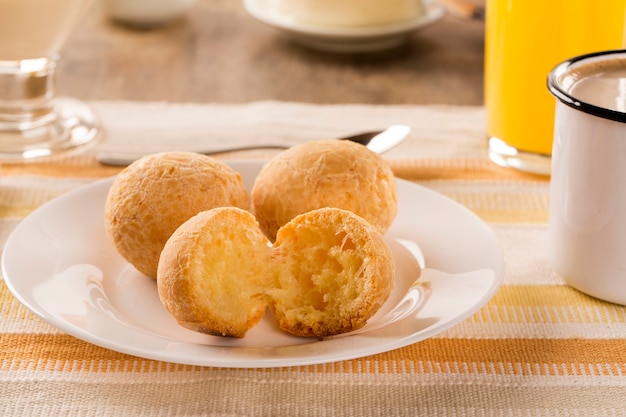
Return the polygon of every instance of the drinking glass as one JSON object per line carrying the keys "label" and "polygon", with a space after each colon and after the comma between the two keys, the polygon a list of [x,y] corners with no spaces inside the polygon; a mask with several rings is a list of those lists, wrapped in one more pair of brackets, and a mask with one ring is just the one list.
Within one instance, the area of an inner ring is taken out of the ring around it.
{"label": "drinking glass", "polygon": [[55,97],[54,78],[60,50],[78,18],[83,14],[90,0],[0,0],[0,160],[25,160],[37,157],[43,157],[80,149],[94,142],[98,133],[98,120],[88,105],[76,99]]}
{"label": "drinking glass", "polygon": [[545,87],[546,74],[558,63],[570,57],[600,50],[621,48],[623,40],[626,0],[605,0],[601,2],[589,0],[486,0],[485,81],[485,105],[487,112],[487,128],[489,140],[489,157],[500,165],[538,174],[550,175],[554,113],[554,100]]}

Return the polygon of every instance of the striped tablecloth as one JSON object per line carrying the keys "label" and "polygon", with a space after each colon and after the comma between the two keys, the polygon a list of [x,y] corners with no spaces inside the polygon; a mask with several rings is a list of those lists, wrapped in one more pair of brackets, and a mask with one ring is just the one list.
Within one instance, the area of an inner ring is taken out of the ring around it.
{"label": "striped tablecloth", "polygon": [[[98,148],[136,150],[191,149],[199,144],[214,145],[278,140],[290,143],[372,129],[395,123],[410,124],[414,129],[409,140],[386,155],[398,177],[413,181],[454,199],[479,215],[494,231],[502,247],[506,264],[505,282],[488,304],[468,319],[433,338],[397,350],[353,360],[320,365],[266,369],[226,369],[164,363],[126,355],[86,343],[60,331],[37,318],[15,299],[4,282],[0,282],[0,415],[128,416],[420,416],[624,416],[626,411],[626,308],[590,298],[566,286],[548,265],[545,249],[549,180],[500,168],[489,161],[485,150],[484,109],[479,107],[421,106],[322,106],[264,101],[247,105],[174,105],[160,103],[95,102],[94,107],[101,115],[107,134]],[[15,226],[37,206],[74,188],[119,171],[115,168],[100,166],[91,153],[26,164],[2,164],[0,180],[0,241],[2,246]],[[269,150],[220,156],[227,159],[265,159],[272,155]]]}

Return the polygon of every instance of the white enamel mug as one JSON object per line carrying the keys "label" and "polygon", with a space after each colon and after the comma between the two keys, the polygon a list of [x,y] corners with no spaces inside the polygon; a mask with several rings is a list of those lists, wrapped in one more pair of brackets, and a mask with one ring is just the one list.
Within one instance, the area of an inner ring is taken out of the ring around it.
{"label": "white enamel mug", "polygon": [[571,286],[587,294],[603,300],[626,305],[626,50],[600,52],[573,58],[560,64],[551,71],[548,78],[548,89],[557,98],[552,159],[549,229],[548,234],[549,257],[555,271]]}

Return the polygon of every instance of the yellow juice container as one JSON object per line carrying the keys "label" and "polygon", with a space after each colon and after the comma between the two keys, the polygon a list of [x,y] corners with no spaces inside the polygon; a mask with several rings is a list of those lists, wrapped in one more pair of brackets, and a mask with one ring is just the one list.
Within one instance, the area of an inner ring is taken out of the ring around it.
{"label": "yellow juice container", "polygon": [[486,0],[485,76],[485,101],[490,158],[498,164],[540,174],[549,174],[552,147],[555,101],[546,88],[547,75],[554,66],[562,61],[581,54],[597,51],[622,48],[624,35],[624,21],[626,13],[626,0]]}

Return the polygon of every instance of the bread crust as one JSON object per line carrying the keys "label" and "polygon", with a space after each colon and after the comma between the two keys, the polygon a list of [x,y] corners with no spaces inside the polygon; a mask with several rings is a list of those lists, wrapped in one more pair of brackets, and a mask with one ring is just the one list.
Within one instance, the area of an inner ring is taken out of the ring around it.
{"label": "bread crust", "polygon": [[323,207],[335,207],[351,211],[363,218],[384,234],[392,223],[397,213],[397,190],[394,175],[387,162],[379,156],[362,145],[350,141],[332,140],[319,140],[304,143],[278,154],[267,163],[256,178],[251,194],[253,210],[263,230],[271,241],[275,240],[278,229],[299,214]]}
{"label": "bread crust", "polygon": [[152,278],[156,278],[158,261],[161,251],[167,240],[177,227],[198,212],[221,206],[233,206],[250,210],[250,197],[242,182],[241,175],[222,162],[211,157],[189,152],[165,152],[147,156],[128,166],[116,176],[109,191],[105,205],[105,229],[120,254],[139,271]]}

